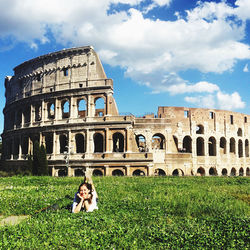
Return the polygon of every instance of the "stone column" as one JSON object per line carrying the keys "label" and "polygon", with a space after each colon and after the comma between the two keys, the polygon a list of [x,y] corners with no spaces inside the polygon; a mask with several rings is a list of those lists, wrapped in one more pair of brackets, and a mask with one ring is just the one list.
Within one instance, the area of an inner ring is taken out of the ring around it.
{"label": "stone column", "polygon": [[110,137],[110,132],[109,128],[106,128],[105,131],[105,137],[106,151],[107,153],[111,153],[112,151],[112,146],[113,144],[112,137]]}
{"label": "stone column", "polygon": [[46,119],[47,121],[47,117],[45,117],[46,111],[46,106],[44,100],[42,100],[41,107],[41,117],[42,125]]}
{"label": "stone column", "polygon": [[62,110],[60,104],[61,106],[61,102],[57,99],[55,99],[55,105],[54,103],[55,107],[55,112],[54,110],[55,114],[55,120],[58,121],[60,119],[62,119]]}

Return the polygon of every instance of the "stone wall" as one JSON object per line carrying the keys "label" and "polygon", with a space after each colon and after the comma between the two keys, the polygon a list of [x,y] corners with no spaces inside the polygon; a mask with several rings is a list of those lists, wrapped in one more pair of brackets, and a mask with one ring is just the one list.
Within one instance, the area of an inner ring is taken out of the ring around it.
{"label": "stone wall", "polygon": [[5,82],[6,94],[6,104],[4,109],[3,156],[6,166],[25,165],[28,155],[32,153],[35,140],[45,145],[51,174],[55,176],[67,176],[83,175],[87,170],[97,175],[213,175],[249,175],[250,162],[249,151],[250,129],[250,116],[234,112],[219,110],[178,107],[159,107],[157,115],[152,114],[139,118],[132,115],[120,116],[113,95],[113,80],[107,78],[99,58],[93,48],[89,46],[64,50],[39,57],[23,63],[14,69],[14,75],[6,77]]}

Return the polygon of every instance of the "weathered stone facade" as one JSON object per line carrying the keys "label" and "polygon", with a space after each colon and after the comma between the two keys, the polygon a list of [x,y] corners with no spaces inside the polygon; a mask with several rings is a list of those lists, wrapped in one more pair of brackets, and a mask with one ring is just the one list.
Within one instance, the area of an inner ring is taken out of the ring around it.
{"label": "weathered stone facade", "polygon": [[3,157],[7,166],[26,164],[28,154],[32,154],[33,145],[36,140],[45,145],[50,168],[52,176],[65,175],[71,176],[82,175],[87,169],[98,175],[203,175],[249,175],[250,163],[249,151],[250,129],[250,116],[235,112],[207,109],[176,107],[159,107],[157,115],[150,115],[140,118],[131,115],[123,116],[119,114],[113,95],[113,81],[107,78],[98,56],[92,47],[82,47],[64,50],[39,57],[23,63],[14,69],[14,76],[5,78],[6,98],[4,131],[2,135],[3,143]]}

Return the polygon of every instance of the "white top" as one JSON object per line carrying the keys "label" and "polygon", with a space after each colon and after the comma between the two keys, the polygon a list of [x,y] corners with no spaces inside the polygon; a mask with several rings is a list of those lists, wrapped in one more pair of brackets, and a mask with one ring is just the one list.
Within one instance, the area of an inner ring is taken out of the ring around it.
{"label": "white top", "polygon": [[[89,210],[85,212],[92,212],[96,209],[98,209],[97,202],[97,196],[96,191],[93,191],[92,194],[93,198],[92,196],[92,202],[89,207]],[[73,200],[72,208],[72,212],[73,214],[76,207],[78,204],[77,200],[80,198],[77,196],[78,192],[76,194],[75,192],[74,202]]]}

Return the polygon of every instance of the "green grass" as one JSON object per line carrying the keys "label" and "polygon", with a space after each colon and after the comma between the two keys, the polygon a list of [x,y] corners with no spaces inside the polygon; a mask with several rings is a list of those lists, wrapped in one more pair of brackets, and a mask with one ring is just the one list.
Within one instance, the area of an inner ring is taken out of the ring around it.
{"label": "green grass", "polygon": [[[106,177],[93,179],[99,196],[99,210],[92,213],[71,214],[67,208],[72,202],[67,196],[73,197],[82,178],[29,177],[12,177],[8,178],[0,178],[0,215],[6,216],[11,215],[32,215],[28,219],[15,226],[0,226],[0,249],[76,249],[80,248],[97,249],[164,249],[169,248],[204,249],[245,249],[249,248],[250,196],[250,179],[242,177],[231,178],[209,177],[189,177],[185,178],[171,177],[154,178],[148,177]],[[58,203],[60,209],[37,213],[40,209]]]}

